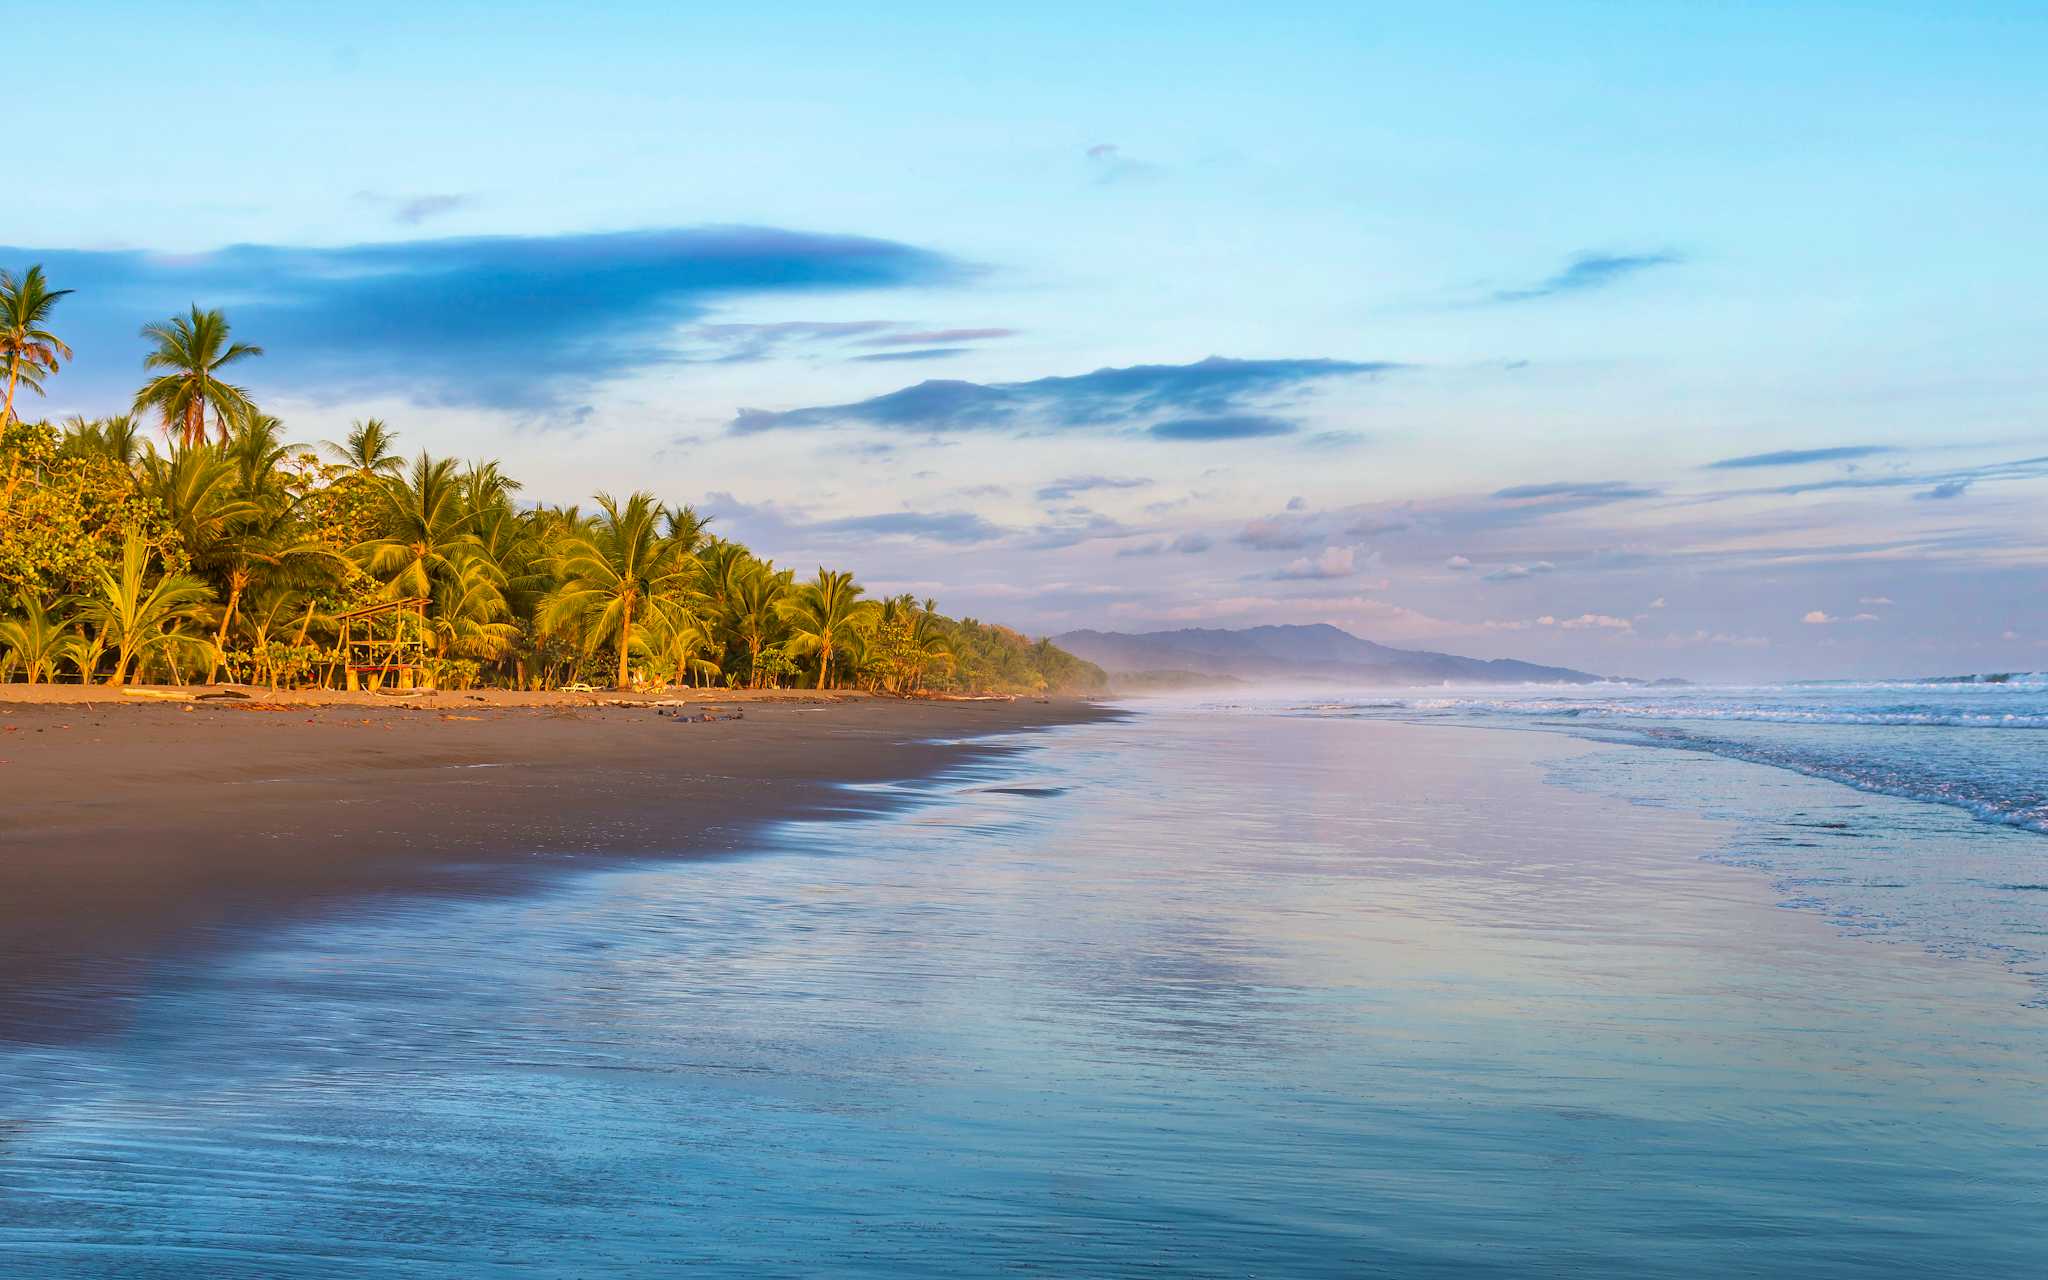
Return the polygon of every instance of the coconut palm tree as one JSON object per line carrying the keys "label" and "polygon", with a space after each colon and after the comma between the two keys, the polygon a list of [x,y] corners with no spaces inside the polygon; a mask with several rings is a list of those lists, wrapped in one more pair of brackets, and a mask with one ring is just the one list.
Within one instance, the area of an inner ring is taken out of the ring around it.
{"label": "coconut palm tree", "polygon": [[380,418],[354,421],[344,443],[323,442],[323,446],[337,461],[366,477],[398,476],[404,469],[404,461],[394,448],[397,437]]}
{"label": "coconut palm tree", "polygon": [[850,572],[833,572],[820,566],[816,580],[797,586],[779,608],[793,635],[785,648],[792,653],[817,653],[819,662],[818,689],[829,688],[834,652],[848,643],[854,631],[870,617],[875,604],[858,600],[862,592]]}
{"label": "coconut palm tree", "polygon": [[786,629],[780,607],[791,590],[793,571],[776,571],[772,564],[743,554],[743,559],[729,569],[725,577],[725,619],[733,634],[749,654],[749,686],[757,688],[765,685],[762,655],[780,642]]}
{"label": "coconut palm tree", "polygon": [[664,511],[649,493],[636,492],[622,505],[608,494],[596,495],[601,513],[590,533],[565,537],[558,552],[557,573],[563,584],[543,604],[543,615],[549,625],[579,624],[587,653],[608,642],[616,644],[617,666],[615,688],[630,688],[630,658],[642,627],[684,609],[695,561],[683,543],[664,535],[659,525]]}
{"label": "coconut palm tree", "polygon": [[0,271],[0,363],[4,363],[6,375],[4,402],[0,402],[0,428],[13,420],[16,390],[23,386],[41,395],[43,377],[57,371],[61,361],[71,359],[71,349],[45,327],[56,302],[73,290],[50,290],[40,264],[29,267],[19,278],[9,271]]}
{"label": "coconut palm tree", "polygon": [[26,682],[31,685],[54,674],[56,662],[63,656],[72,639],[69,622],[61,617],[53,618],[41,599],[33,594],[22,598],[20,612],[0,620],[0,645],[24,671]]}
{"label": "coconut palm tree", "polygon": [[145,360],[145,370],[165,370],[138,390],[134,403],[134,413],[154,412],[161,417],[166,432],[189,447],[205,441],[206,416],[210,407],[221,438],[226,439],[230,422],[255,412],[246,390],[221,380],[221,371],[229,365],[264,353],[260,346],[229,341],[230,325],[219,310],[201,310],[195,303],[189,314],[145,326],[141,335],[157,344]]}
{"label": "coconut palm tree", "polygon": [[140,534],[131,530],[125,539],[119,573],[100,565],[94,593],[84,598],[78,616],[97,630],[99,646],[116,650],[117,662],[107,684],[120,685],[126,682],[132,663],[156,650],[182,646],[205,648],[205,642],[182,629],[201,616],[213,594],[204,582],[190,576],[164,573],[151,583],[148,576],[150,547]]}
{"label": "coconut palm tree", "polygon": [[143,456],[137,481],[137,491],[160,507],[188,553],[201,563],[211,563],[224,536],[236,523],[259,514],[260,504],[243,494],[238,466],[217,446],[203,443],[174,450],[167,456],[149,448]]}
{"label": "coconut palm tree", "polygon": [[144,440],[131,414],[121,414],[93,420],[77,415],[66,421],[62,450],[71,456],[102,457],[132,469],[140,458]]}
{"label": "coconut palm tree", "polygon": [[383,477],[379,517],[384,536],[360,544],[349,552],[368,573],[384,582],[387,596],[432,596],[436,584],[453,578],[456,561],[473,553],[478,547],[455,459],[432,459],[423,451],[413,464],[410,476]]}
{"label": "coconut palm tree", "polygon": [[470,658],[486,662],[495,661],[510,651],[520,632],[516,624],[503,620],[507,614],[506,601],[493,566],[481,555],[471,554],[453,560],[449,574],[439,585],[435,612],[429,624],[429,638],[437,655]]}
{"label": "coconut palm tree", "polygon": [[687,608],[655,613],[645,633],[646,648],[657,674],[687,682],[695,675],[701,684],[705,677],[715,677],[721,673],[717,662],[701,655],[715,649],[715,641],[702,618]]}

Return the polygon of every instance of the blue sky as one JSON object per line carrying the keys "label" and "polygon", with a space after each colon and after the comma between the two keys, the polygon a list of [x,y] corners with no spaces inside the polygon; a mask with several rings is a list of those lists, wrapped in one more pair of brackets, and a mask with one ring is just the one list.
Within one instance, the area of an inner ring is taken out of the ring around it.
{"label": "blue sky", "polygon": [[2039,6],[1829,5],[1037,5],[1027,13],[783,4],[764,16],[663,5],[354,5],[327,15],[231,6],[83,3],[36,25],[16,59],[56,69],[26,100],[0,263],[42,262],[77,293],[58,314],[80,358],[49,387],[52,414],[118,409],[140,379],[138,326],[198,300],[270,350],[246,380],[307,441],[377,413],[413,447],[500,458],[549,501],[643,486],[716,512],[720,528],[803,568],[821,558],[1029,631],[1329,620],[1380,641],[1650,675],[1774,677],[2048,667],[2048,322],[2046,14]]}

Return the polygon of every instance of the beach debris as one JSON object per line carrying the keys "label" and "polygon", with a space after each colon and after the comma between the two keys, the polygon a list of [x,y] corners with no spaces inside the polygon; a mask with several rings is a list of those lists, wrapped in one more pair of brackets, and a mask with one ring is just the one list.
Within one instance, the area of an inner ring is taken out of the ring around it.
{"label": "beach debris", "polygon": [[235,700],[247,700],[252,696],[243,691],[233,688],[223,687],[204,694],[197,695],[197,699],[202,701]]}
{"label": "beach debris", "polygon": [[657,715],[666,716],[678,723],[702,723],[744,719],[744,711],[736,709],[729,711],[714,707],[695,714],[686,714],[682,708],[688,704],[674,704],[674,708],[656,706]]}
{"label": "beach debris", "polygon": [[196,695],[182,690],[124,687],[121,691],[123,696],[150,700],[192,702]]}

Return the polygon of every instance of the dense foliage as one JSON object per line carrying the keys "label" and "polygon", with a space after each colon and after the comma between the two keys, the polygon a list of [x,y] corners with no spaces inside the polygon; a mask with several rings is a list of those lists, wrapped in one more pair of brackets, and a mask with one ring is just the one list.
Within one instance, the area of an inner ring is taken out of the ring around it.
{"label": "dense foliage", "polygon": [[[156,343],[133,414],[55,424],[21,421],[12,397],[37,392],[71,354],[48,326],[60,297],[37,270],[0,278],[0,557],[0,680],[233,680],[340,686],[349,664],[340,616],[380,601],[422,599],[420,609],[349,624],[420,654],[418,676],[438,685],[549,688],[567,685],[858,688],[903,694],[956,691],[1077,692],[1102,688],[1103,672],[1050,644],[995,625],[945,618],[928,599],[869,599],[852,574],[821,568],[807,581],[717,534],[690,507],[666,505],[649,494],[595,495],[594,510],[521,503],[519,483],[493,463],[397,454],[393,431],[372,419],[319,451],[287,441],[283,425],[218,375],[223,366],[262,355],[260,348],[231,341],[221,314],[198,309],[143,331]],[[162,447],[137,421],[152,413],[164,432]]]}

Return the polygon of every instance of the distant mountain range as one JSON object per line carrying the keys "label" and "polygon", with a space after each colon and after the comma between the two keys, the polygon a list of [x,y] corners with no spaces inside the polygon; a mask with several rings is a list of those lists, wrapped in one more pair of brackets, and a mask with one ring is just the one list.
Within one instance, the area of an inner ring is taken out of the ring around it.
{"label": "distant mountain range", "polygon": [[1166,687],[1201,680],[1246,682],[1288,680],[1377,685],[1459,683],[1596,683],[1616,679],[1582,671],[1505,659],[1484,660],[1436,652],[1398,649],[1374,643],[1327,624],[1263,626],[1240,630],[1196,629],[1136,634],[1080,630],[1053,637],[1058,647],[1100,666],[1127,685]]}

